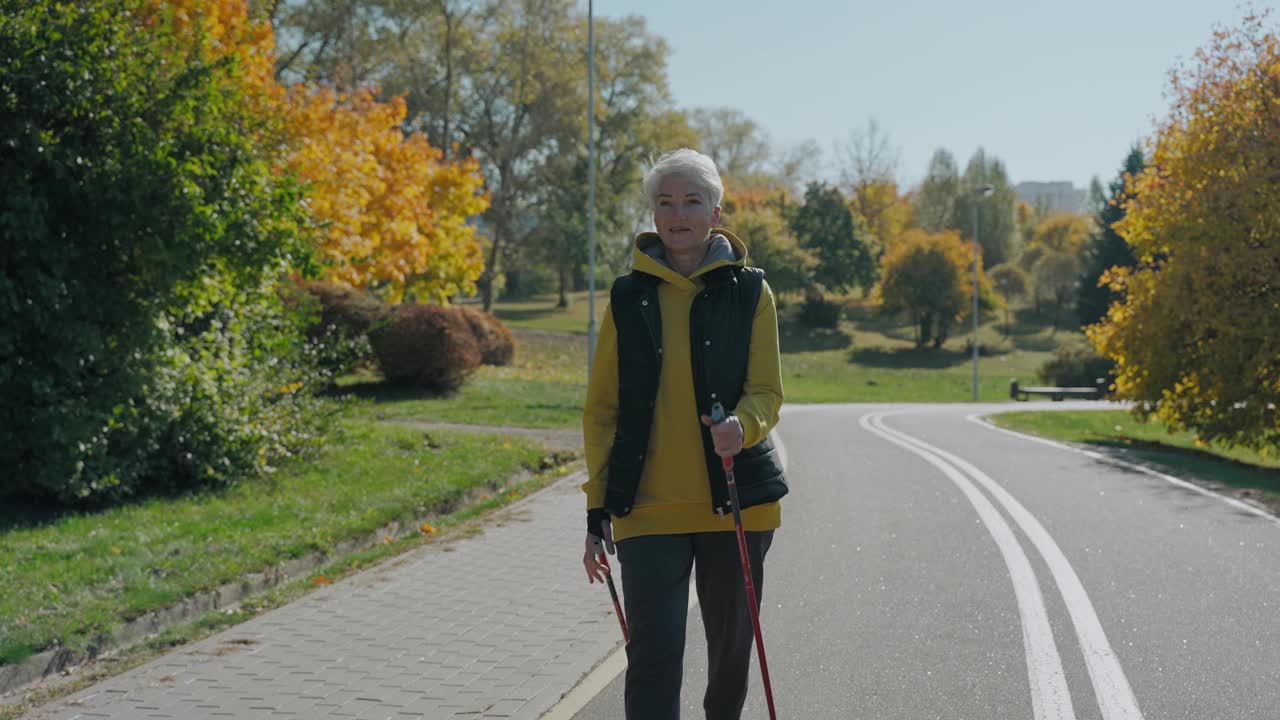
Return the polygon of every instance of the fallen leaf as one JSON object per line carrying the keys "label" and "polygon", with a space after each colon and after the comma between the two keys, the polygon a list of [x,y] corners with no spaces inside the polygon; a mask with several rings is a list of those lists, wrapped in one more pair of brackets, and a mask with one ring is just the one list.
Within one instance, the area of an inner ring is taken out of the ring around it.
{"label": "fallen leaf", "polygon": [[425,534],[432,534],[436,532],[436,530],[431,524],[424,522],[420,527],[420,531]]}
{"label": "fallen leaf", "polygon": [[331,584],[331,580],[325,576],[317,576],[313,578],[313,583],[319,585],[326,585]]}

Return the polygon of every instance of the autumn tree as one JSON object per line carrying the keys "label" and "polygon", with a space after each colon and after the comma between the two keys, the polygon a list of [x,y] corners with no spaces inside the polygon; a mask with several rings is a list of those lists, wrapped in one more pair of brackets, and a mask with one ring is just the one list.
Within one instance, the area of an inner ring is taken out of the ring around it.
{"label": "autumn tree", "polygon": [[761,203],[735,211],[727,221],[728,227],[747,245],[749,265],[765,269],[771,287],[778,292],[796,291],[806,288],[819,262],[814,252],[801,247],[776,205]]}
{"label": "autumn tree", "polygon": [[1027,296],[1031,288],[1031,279],[1027,272],[1014,263],[1004,263],[991,269],[989,275],[992,286],[1004,301],[1006,333],[1012,326],[1010,313],[1013,300],[1022,298]]}
{"label": "autumn tree", "polygon": [[1073,213],[1056,213],[1047,216],[1037,227],[1031,242],[1022,258],[1024,266],[1030,274],[1032,290],[1039,310],[1039,303],[1046,300],[1052,303],[1054,329],[1059,329],[1062,311],[1068,306],[1074,294],[1081,267],[1081,254],[1091,228],[1088,219],[1081,215]]}
{"label": "autumn tree", "polygon": [[483,179],[473,158],[449,162],[421,134],[402,131],[406,110],[402,98],[379,103],[369,88],[346,95],[327,89],[296,85],[289,92],[290,151],[286,165],[309,186],[309,208],[316,223],[316,258],[326,278],[359,288],[379,288],[389,300],[398,301],[408,293],[417,298],[444,301],[456,294],[472,294],[484,262],[468,218],[484,211],[489,203],[480,191]]}
{"label": "autumn tree", "polygon": [[1280,37],[1264,15],[1246,17],[1239,27],[1218,29],[1207,47],[1171,74],[1172,109],[1148,144],[1149,164],[1128,184],[1127,214],[1114,227],[1133,248],[1139,264],[1134,268],[1118,268],[1103,274],[1111,289],[1123,294],[1123,300],[1111,306],[1103,322],[1087,330],[1099,350],[1117,363],[1117,395],[1134,402],[1138,416],[1155,416],[1174,428],[1194,431],[1201,440],[1270,449],[1280,444],[1280,242],[1280,186],[1274,179],[1280,160]]}
{"label": "autumn tree", "polygon": [[888,136],[872,118],[865,129],[852,130],[847,141],[836,146],[841,182],[850,199],[851,210],[867,229],[873,242],[884,248],[895,242],[912,222],[912,208],[909,199],[899,195],[896,178],[899,153],[890,143]]}
{"label": "autumn tree", "polygon": [[1129,153],[1119,174],[1111,184],[1107,195],[1099,188],[1096,192],[1099,198],[1094,230],[1091,234],[1083,252],[1083,270],[1079,279],[1075,298],[1077,317],[1081,326],[1094,324],[1103,319],[1109,306],[1122,297],[1100,281],[1104,273],[1112,267],[1133,267],[1137,261],[1128,242],[1115,231],[1114,225],[1124,218],[1125,187],[1130,178],[1136,177],[1145,166],[1141,148],[1135,146]]}
{"label": "autumn tree", "polygon": [[[971,312],[972,272],[974,253],[971,243],[964,242],[956,232],[930,233],[918,228],[907,230],[900,242],[887,250],[883,258],[882,280],[878,293],[887,312],[907,312],[916,330],[916,346],[922,348],[928,346],[939,349],[949,336],[951,329]],[[988,280],[984,277],[980,280],[980,306],[991,307],[994,301]]]}

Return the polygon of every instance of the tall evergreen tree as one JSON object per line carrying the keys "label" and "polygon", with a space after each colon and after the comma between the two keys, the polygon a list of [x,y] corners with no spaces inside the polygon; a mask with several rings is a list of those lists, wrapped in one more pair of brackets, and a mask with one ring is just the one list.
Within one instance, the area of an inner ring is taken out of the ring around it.
{"label": "tall evergreen tree", "polygon": [[953,155],[944,148],[938,148],[931,158],[927,175],[918,191],[914,196],[915,216],[919,226],[930,232],[940,232],[949,228],[953,216],[955,197],[959,189],[959,170]]}
{"label": "tall evergreen tree", "polygon": [[1096,215],[1097,230],[1091,235],[1084,251],[1084,268],[1077,284],[1077,313],[1081,326],[1095,324],[1104,317],[1111,303],[1122,298],[1119,294],[1109,288],[1097,286],[1099,279],[1106,270],[1114,266],[1132,267],[1137,263],[1131,247],[1114,229],[1113,225],[1125,216],[1123,202],[1125,195],[1126,176],[1136,176],[1146,166],[1141,147],[1135,145],[1130,151],[1117,178],[1110,183],[1109,196]]}
{"label": "tall evergreen tree", "polygon": [[[948,227],[959,231],[963,239],[971,242],[973,238],[973,205],[977,203],[979,243],[982,249],[984,267],[993,267],[1017,257],[1020,250],[1020,240],[1015,212],[1016,193],[1009,181],[1006,169],[1001,161],[979,148],[968,162],[964,175],[959,182],[953,205],[953,214]],[[994,191],[989,196],[978,198],[975,192],[984,185],[990,185]]]}

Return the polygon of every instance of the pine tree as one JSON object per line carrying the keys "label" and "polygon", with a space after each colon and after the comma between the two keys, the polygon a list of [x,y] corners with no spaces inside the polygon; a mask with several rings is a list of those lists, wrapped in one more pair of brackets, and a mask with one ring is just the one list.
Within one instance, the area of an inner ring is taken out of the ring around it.
{"label": "pine tree", "polygon": [[1122,298],[1116,291],[1097,285],[1104,271],[1112,267],[1133,267],[1137,263],[1131,247],[1111,226],[1125,216],[1123,204],[1127,176],[1136,177],[1142,170],[1145,164],[1142,149],[1135,145],[1130,151],[1118,176],[1109,185],[1110,194],[1096,215],[1097,230],[1089,238],[1083,257],[1084,268],[1077,284],[1076,305],[1080,326],[1095,324],[1104,317],[1110,304]]}

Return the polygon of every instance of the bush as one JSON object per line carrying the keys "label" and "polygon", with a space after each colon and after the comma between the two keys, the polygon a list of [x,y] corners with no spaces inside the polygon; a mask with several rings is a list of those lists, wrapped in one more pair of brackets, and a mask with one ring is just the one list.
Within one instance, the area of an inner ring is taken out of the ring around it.
{"label": "bush", "polygon": [[[303,339],[269,287],[286,265],[300,258],[299,228],[305,216],[297,183],[272,169],[280,162],[279,119],[261,114],[235,62],[205,61],[173,25],[171,13],[154,14],[139,0],[86,0],[74,3],[10,3],[0,23],[0,54],[5,69],[0,98],[0,324],[0,493],[87,503],[107,501],[156,488],[230,479],[298,449],[295,441],[308,434],[305,407],[296,392],[310,383]],[[147,17],[154,21],[145,33],[138,30]]]}
{"label": "bush", "polygon": [[483,364],[497,366],[509,365],[513,361],[515,350],[515,340],[510,330],[498,319],[491,314],[473,308],[459,307],[458,309],[468,324],[478,343]]}
{"label": "bush", "polygon": [[366,291],[335,283],[312,280],[298,280],[282,288],[287,303],[296,308],[306,319],[306,334],[315,347],[316,364],[333,378],[346,374],[357,368],[375,361],[375,356],[368,337],[371,332],[387,322],[393,308]]}
{"label": "bush", "polygon": [[1101,379],[1105,387],[1109,387],[1115,377],[1115,362],[1109,358],[1099,355],[1090,348],[1074,348],[1060,347],[1054,357],[1045,363],[1037,372],[1041,381],[1056,387],[1093,387]]}
{"label": "bush", "polygon": [[840,305],[828,299],[820,293],[807,293],[800,309],[800,322],[809,328],[837,328],[841,319],[842,309]]}
{"label": "bush", "polygon": [[388,323],[371,334],[370,339],[384,376],[388,382],[448,392],[456,390],[481,363],[480,347],[468,323],[457,309],[437,305],[405,304],[395,308]]}

